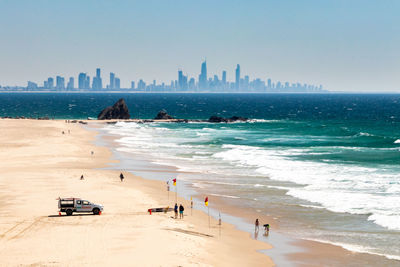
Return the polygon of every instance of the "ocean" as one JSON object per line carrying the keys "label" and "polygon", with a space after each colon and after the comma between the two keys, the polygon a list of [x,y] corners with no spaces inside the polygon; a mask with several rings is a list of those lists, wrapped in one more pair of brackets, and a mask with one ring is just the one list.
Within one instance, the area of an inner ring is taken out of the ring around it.
{"label": "ocean", "polygon": [[0,116],[48,117],[58,119],[83,119],[96,116],[106,105],[111,105],[121,97],[125,98],[133,118],[152,119],[162,108],[175,118],[192,119],[206,119],[212,115],[228,117],[236,115],[251,118],[248,122],[224,124],[197,123],[159,123],[143,124],[124,122],[104,126],[104,131],[117,138],[118,150],[128,155],[144,155],[154,163],[178,167],[181,172],[178,178],[198,192],[220,197],[236,206],[273,216],[277,219],[281,231],[295,237],[340,245],[349,250],[376,254],[400,260],[400,155],[400,95],[380,94],[110,94],[46,93],[40,94],[6,93],[0,95]]}

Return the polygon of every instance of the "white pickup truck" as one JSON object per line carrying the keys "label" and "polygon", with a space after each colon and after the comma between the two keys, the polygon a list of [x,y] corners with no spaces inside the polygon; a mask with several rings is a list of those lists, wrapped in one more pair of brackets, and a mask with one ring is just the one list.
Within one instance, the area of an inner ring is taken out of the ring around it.
{"label": "white pickup truck", "polygon": [[83,200],[79,198],[59,198],[58,200],[58,204],[59,212],[64,212],[69,216],[73,214],[73,212],[86,213],[92,213],[96,215],[99,215],[103,210],[103,206],[101,205],[92,203],[86,200]]}

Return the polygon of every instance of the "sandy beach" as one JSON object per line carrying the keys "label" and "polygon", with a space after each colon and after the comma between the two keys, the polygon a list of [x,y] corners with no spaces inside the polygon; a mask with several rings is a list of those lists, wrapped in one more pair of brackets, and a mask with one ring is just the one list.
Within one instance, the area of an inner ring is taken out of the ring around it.
{"label": "sandy beach", "polygon": [[[158,213],[148,214],[147,209],[154,207],[163,207],[169,204],[165,190],[165,185],[158,181],[151,181],[126,173],[124,182],[119,181],[119,171],[100,169],[112,162],[111,153],[107,148],[93,145],[96,132],[83,129],[79,124],[66,123],[62,121],[14,120],[2,119],[0,123],[0,166],[1,170],[0,183],[0,261],[2,266],[194,266],[273,266],[273,262],[264,254],[256,251],[270,248],[266,243],[254,240],[248,233],[237,230],[231,224],[223,223],[219,234],[218,221],[212,220],[209,228],[207,214],[193,209],[193,216],[189,214],[190,205],[187,201],[179,198],[178,202],[184,204],[186,215],[183,220],[172,219],[173,213]],[[104,212],[101,216],[89,215],[58,216],[57,197],[78,197],[104,205]],[[84,174],[84,180],[78,179]]]}

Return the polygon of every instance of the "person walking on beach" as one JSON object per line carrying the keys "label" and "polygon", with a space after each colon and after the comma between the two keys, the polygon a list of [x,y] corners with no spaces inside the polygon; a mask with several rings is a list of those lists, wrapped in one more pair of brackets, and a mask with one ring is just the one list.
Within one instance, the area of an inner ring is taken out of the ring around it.
{"label": "person walking on beach", "polygon": [[84,176],[82,175],[81,174],[80,180],[84,180]]}
{"label": "person walking on beach", "polygon": [[177,219],[178,215],[178,207],[177,203],[175,203],[174,210],[175,215],[175,219]]}
{"label": "person walking on beach", "polygon": [[120,177],[121,182],[123,182],[124,178],[124,176],[121,172]]}
{"label": "person walking on beach", "polygon": [[183,219],[183,214],[184,208],[182,204],[180,204],[179,209],[179,213],[180,219]]}
{"label": "person walking on beach", "polygon": [[255,222],[255,232],[258,232],[259,230],[259,222],[258,217]]}

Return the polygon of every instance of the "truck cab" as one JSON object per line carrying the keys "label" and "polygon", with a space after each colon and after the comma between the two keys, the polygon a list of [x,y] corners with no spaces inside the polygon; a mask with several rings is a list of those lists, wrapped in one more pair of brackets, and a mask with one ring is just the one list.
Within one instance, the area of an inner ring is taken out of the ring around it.
{"label": "truck cab", "polygon": [[73,214],[74,212],[81,213],[92,213],[95,215],[100,215],[100,214],[103,210],[103,205],[91,203],[90,201],[81,199],[82,198],[59,198],[58,201],[58,206],[59,212],[64,212],[69,216]]}

